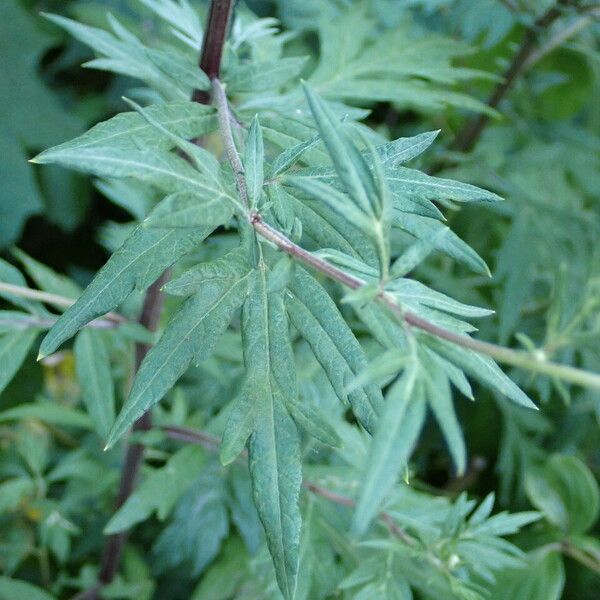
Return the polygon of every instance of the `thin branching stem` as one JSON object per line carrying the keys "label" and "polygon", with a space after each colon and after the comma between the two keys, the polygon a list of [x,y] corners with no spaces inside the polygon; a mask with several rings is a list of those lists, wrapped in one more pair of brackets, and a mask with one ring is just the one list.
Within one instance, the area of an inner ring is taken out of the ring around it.
{"label": "thin branching stem", "polygon": [[[527,64],[535,50],[539,33],[549,28],[563,13],[568,6],[576,4],[575,0],[556,0],[558,1],[536,20],[525,32],[521,45],[499,83],[494,89],[488,99],[487,104],[491,109],[496,109],[514,85],[516,81],[524,72]],[[464,127],[457,135],[451,146],[452,151],[469,152],[476,144],[490,120],[490,114],[481,114],[468,121]]]}
{"label": "thin branching stem", "polygon": [[[67,308],[74,304],[75,300],[59,295],[32,289],[27,287],[1,282],[0,283],[0,291],[18,297],[30,299],[62,308]],[[127,322],[127,319],[123,316],[109,311],[103,318],[104,321],[109,321],[115,324],[121,324]]]}
{"label": "thin branching stem", "polygon": [[566,26],[558,31],[542,46],[530,55],[523,65],[523,73],[531,68],[546,56],[571,38],[585,29],[594,22],[594,19],[600,17],[600,7],[599,7],[575,19]]}
{"label": "thin branching stem", "polygon": [[[478,340],[446,329],[432,323],[405,309],[388,293],[381,291],[376,297],[377,301],[383,305],[405,324],[419,329],[424,332],[462,347],[488,356],[502,363],[560,379],[586,387],[600,389],[600,375],[572,367],[549,362],[544,352],[534,353],[518,351],[491,343]],[[355,290],[360,288],[366,283],[304,249],[264,221],[261,215],[255,212],[249,215],[249,221],[257,233],[297,260],[348,287]],[[241,165],[241,160],[234,143],[228,115],[229,107],[221,82],[213,78],[214,101],[221,116],[218,122],[223,123],[221,130],[228,157],[233,156],[232,165],[242,200],[247,201],[244,196],[245,188],[240,185],[243,174],[236,165]]]}

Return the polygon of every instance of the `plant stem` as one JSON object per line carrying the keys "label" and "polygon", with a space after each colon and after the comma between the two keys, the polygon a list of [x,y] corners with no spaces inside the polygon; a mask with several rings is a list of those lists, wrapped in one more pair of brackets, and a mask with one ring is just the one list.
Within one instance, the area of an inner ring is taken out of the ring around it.
{"label": "plant stem", "polygon": [[[383,291],[376,296],[376,300],[385,306],[404,323],[462,347],[491,357],[499,362],[561,379],[584,386],[600,389],[600,375],[572,367],[549,362],[543,353],[536,355],[473,339],[465,335],[451,331],[436,325],[403,308],[391,295]],[[251,213],[248,218],[255,231],[283,251],[297,260],[352,289],[358,289],[366,283],[302,248],[263,220],[259,213]],[[222,85],[218,79],[213,78],[213,100],[217,105],[221,135],[233,168],[238,189],[245,204],[249,204],[243,180],[243,168],[240,172],[241,160],[236,149],[228,115],[229,107]]]}
{"label": "plant stem", "polygon": [[560,544],[560,548],[564,554],[570,557],[594,572],[598,575],[600,575],[600,563],[586,553],[575,547],[568,539]]}
{"label": "plant stem", "polygon": [[[63,308],[67,308],[74,304],[75,300],[62,296],[37,290],[22,286],[15,285],[3,282],[0,282],[0,291],[11,295],[34,300]],[[127,322],[127,319],[121,315],[111,312],[104,315],[103,319],[110,321],[116,324]]]}
{"label": "plant stem", "polygon": [[[487,104],[490,108],[497,108],[506,95],[510,90],[519,76],[525,71],[527,63],[534,52],[539,32],[548,28],[560,17],[566,7],[576,2],[573,0],[558,0],[555,4],[539,17],[531,27],[526,30],[520,47],[502,78],[488,99]],[[468,152],[474,147],[490,120],[490,116],[486,114],[481,114],[468,121],[464,128],[459,132],[450,147],[453,151]]]}
{"label": "plant stem", "polygon": [[[211,77],[218,77],[223,48],[233,5],[233,0],[212,0],[210,7],[199,64],[201,69]],[[92,599],[97,598],[100,588],[113,580],[118,571],[124,546],[129,534],[127,530],[108,537],[103,554],[99,579],[99,586],[90,591]],[[128,448],[122,471],[118,495],[115,506],[115,510],[122,506],[134,490],[137,478],[143,462],[143,445],[134,443]],[[152,332],[157,328],[164,301],[161,289],[171,275],[167,271],[147,290],[139,322]],[[137,372],[144,358],[150,349],[150,345],[137,343],[135,347],[135,372]],[[133,431],[143,431],[151,428],[151,412],[147,410],[133,426]],[[192,101],[207,105],[210,99],[204,91],[195,90],[192,95]]]}
{"label": "plant stem", "polygon": [[[143,461],[143,446],[139,444],[133,444],[128,447],[122,471],[118,493],[115,505],[115,512],[124,504],[134,490]],[[126,530],[112,535],[107,538],[103,554],[99,579],[102,585],[106,585],[112,581],[118,571],[124,546],[130,533]],[[146,293],[143,308],[138,322],[152,332],[157,329],[164,300],[161,289],[168,279],[169,275],[168,270],[155,282],[150,287]],[[142,343],[135,343],[135,371],[137,372],[144,358],[150,349],[150,345]],[[149,410],[140,417],[133,427],[133,431],[143,431],[151,429],[151,414]]]}
{"label": "plant stem", "polygon": [[[219,77],[222,54],[232,12],[234,0],[213,0],[210,6],[209,13],[205,30],[199,64],[200,69],[211,79]],[[207,105],[210,101],[210,95],[205,90],[194,90],[192,100]]]}
{"label": "plant stem", "polygon": [[[407,324],[436,337],[450,342],[462,347],[491,357],[501,363],[548,375],[586,387],[600,389],[600,375],[576,368],[547,361],[542,352],[539,356],[526,352],[518,351],[491,343],[478,340],[446,329],[432,323],[405,309],[390,295],[383,291],[377,295],[376,299]],[[255,214],[251,216],[251,224],[260,235],[297,260],[352,289],[358,289],[364,285],[363,281],[347,273],[305,250],[263,221],[261,215]]]}
{"label": "plant stem", "polygon": [[593,23],[594,19],[600,16],[600,7],[590,11],[576,19],[559,31],[553,36],[541,47],[534,52],[533,51],[523,65],[523,72],[529,69],[558,47],[565,43],[569,39],[580,32]]}

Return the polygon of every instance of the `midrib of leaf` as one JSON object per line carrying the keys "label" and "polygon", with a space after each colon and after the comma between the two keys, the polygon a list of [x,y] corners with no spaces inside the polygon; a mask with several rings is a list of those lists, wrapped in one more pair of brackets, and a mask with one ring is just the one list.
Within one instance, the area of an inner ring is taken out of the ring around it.
{"label": "midrib of leaf", "polygon": [[[86,157],[87,160],[92,159],[97,162],[102,162],[117,165],[121,165],[142,168],[142,170],[153,172],[171,177],[178,180],[200,189],[218,194],[223,194],[229,199],[231,198],[222,190],[215,188],[209,186],[197,179],[188,177],[176,171],[163,168],[143,162],[112,157],[98,156]],[[81,158],[76,154],[71,154],[76,158]]]}
{"label": "midrib of leaf", "polygon": [[480,201],[484,199],[490,201],[494,196],[496,200],[501,200],[501,198],[486,190],[479,190],[476,186],[472,186],[459,182],[431,177],[422,180],[416,179],[411,179],[409,174],[410,170],[403,166],[401,173],[406,173],[406,176],[402,176],[397,172],[386,172],[386,180],[391,181],[397,181],[406,184],[412,185],[416,188],[436,188],[441,190],[463,192],[469,189],[474,193],[480,191],[481,195]]}
{"label": "midrib of leaf", "polygon": [[[114,138],[135,136],[141,132],[152,131],[159,133],[153,126],[144,122],[132,128],[115,132],[109,135],[95,139],[91,139],[83,143],[78,143],[77,149],[87,148],[96,146],[101,147],[106,143],[110,143]],[[163,126],[174,126],[188,121],[195,117],[188,116],[175,119],[160,121]],[[60,146],[49,150],[47,154],[52,155],[55,151],[64,154]],[[77,139],[67,143],[71,144],[77,141]],[[205,116],[212,116],[210,112]],[[40,157],[47,153],[43,152]],[[133,115],[136,113],[125,113]]]}
{"label": "midrib of leaf", "polygon": [[[204,322],[222,303],[237,286],[251,276],[250,272],[234,282],[206,312],[202,316],[188,332],[190,337]],[[143,397],[146,393],[148,389],[154,382],[163,369],[170,365],[170,359],[181,346],[184,342],[186,338],[182,338],[171,350],[165,357],[162,367],[154,372],[152,376],[147,382],[145,386],[136,394],[136,399]],[[124,409],[115,426],[115,430],[118,422],[126,422],[132,414],[136,413],[137,407],[136,403],[132,403],[128,409]]]}
{"label": "midrib of leaf", "polygon": [[[280,461],[277,449],[277,444],[275,406],[277,389],[278,385],[272,374],[271,351],[269,328],[270,322],[266,268],[261,256],[259,265],[261,294],[263,306],[262,311],[262,332],[266,342],[265,362],[268,394],[262,410],[259,414],[264,413],[263,418],[257,423],[260,428],[267,427],[267,433],[269,441],[269,445],[272,450],[268,458],[272,471],[276,473],[276,478],[270,478],[271,484],[269,491],[270,496],[277,498],[277,512],[276,516],[279,535],[276,539],[279,554],[283,559],[284,563],[280,572],[285,581],[285,589],[288,593],[287,598],[293,598],[296,591],[291,589],[287,571],[288,559],[283,537],[284,527],[283,515],[284,511],[281,482],[286,479],[286,473],[281,471],[279,466]],[[282,406],[280,410],[285,410]],[[274,536],[269,536],[272,540]]]}

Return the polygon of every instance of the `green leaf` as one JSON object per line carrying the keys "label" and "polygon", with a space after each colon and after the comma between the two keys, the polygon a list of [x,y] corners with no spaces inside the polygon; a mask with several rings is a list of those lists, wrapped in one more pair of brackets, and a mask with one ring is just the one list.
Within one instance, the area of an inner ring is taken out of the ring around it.
{"label": "green leaf", "polygon": [[306,58],[300,57],[290,57],[266,62],[255,62],[236,66],[228,70],[225,76],[227,84],[227,91],[232,94],[255,92],[261,92],[279,89],[292,80],[298,78],[306,63]]}
{"label": "green leaf", "polygon": [[229,517],[226,503],[228,492],[223,471],[213,462],[202,468],[198,475],[192,479],[193,483],[179,502],[170,521],[157,538],[152,546],[153,564],[156,573],[161,574],[178,568],[186,570],[193,578],[197,578],[213,560],[219,551],[223,540],[229,532]]}
{"label": "green leaf", "polygon": [[564,564],[559,552],[546,552],[541,550],[530,554],[527,558],[527,566],[520,569],[510,569],[500,573],[489,600],[504,600],[508,598],[512,600],[561,600],[565,581]]}
{"label": "green leaf", "polygon": [[211,84],[209,78],[199,67],[196,61],[184,54],[163,50],[145,48],[145,51],[151,62],[164,74],[169,78],[179,84],[184,92],[189,96],[193,90],[197,89],[202,90],[210,90]]}
{"label": "green leaf", "polygon": [[425,240],[430,239],[435,248],[469,267],[475,272],[490,276],[490,272],[488,267],[481,257],[452,231],[438,238],[436,234],[442,229],[447,228],[436,219],[415,214],[402,213],[398,211],[392,211],[392,227],[402,229],[418,240]]}
{"label": "green leaf", "polygon": [[326,421],[326,417],[317,409],[311,406],[306,402],[286,399],[286,405],[295,422],[309,434],[324,444],[334,447],[340,447],[341,441],[334,428]]}
{"label": "green leaf", "polygon": [[238,272],[245,272],[249,270],[246,260],[238,247],[236,249],[213,261],[200,263],[195,265],[178,277],[168,282],[164,287],[164,291],[170,294],[178,296],[188,296],[202,291],[202,286],[208,283],[231,279],[232,275]]}
{"label": "green leaf", "polygon": [[375,148],[381,161],[384,166],[395,167],[401,163],[407,162],[419,155],[429,148],[435,139],[439,136],[440,130],[427,132],[410,137],[399,138],[391,142],[379,145]]}
{"label": "green leaf", "polygon": [[386,27],[379,29],[369,13],[368,4],[337,11],[335,16],[325,17],[319,4],[310,26],[317,22],[320,45],[319,61],[310,79],[310,84],[328,99],[342,101],[361,101],[362,105],[374,102],[389,102],[402,109],[411,109],[421,112],[434,111],[438,113],[450,106],[495,114],[486,105],[467,96],[453,91],[452,86],[466,79],[490,77],[483,72],[453,66],[452,61],[470,53],[467,44],[439,35],[424,35],[403,18],[401,24],[387,22],[392,15],[404,13],[400,11],[385,12]]}
{"label": "green leaf", "polygon": [[429,347],[452,363],[458,366],[471,376],[487,386],[521,406],[537,410],[536,406],[530,398],[507,376],[503,372],[493,360],[489,357],[434,337],[429,335],[424,335],[423,339]]}
{"label": "green leaf", "polygon": [[456,315],[473,318],[489,316],[495,312],[491,310],[467,305],[457,301],[444,294],[433,290],[416,280],[404,278],[399,278],[392,281],[386,285],[386,291],[396,298],[401,305],[419,313],[420,307],[426,307]]}
{"label": "green leaf", "polygon": [[220,186],[210,182],[184,159],[174,153],[155,149],[152,145],[139,149],[110,145],[92,147],[88,153],[77,149],[47,157],[41,154],[36,162],[56,162],[63,165],[102,177],[131,178],[156,187],[167,192],[184,192],[204,194],[210,193],[221,194]]}
{"label": "green leaf", "polygon": [[449,200],[460,202],[496,202],[503,201],[501,197],[494,193],[477,187],[470,184],[434,177],[417,170],[404,167],[386,168],[385,177],[392,193],[405,196],[412,199],[444,201]]}
{"label": "green leaf", "polygon": [[428,361],[426,356],[420,356],[424,373],[423,377],[428,403],[442,432],[453,460],[458,476],[464,475],[466,467],[467,453],[463,434],[454,409],[450,384],[447,376],[434,361]]}
{"label": "green leaf", "polygon": [[205,573],[191,596],[191,600],[228,600],[235,595],[236,590],[246,572],[247,555],[243,545],[237,537],[231,537],[224,543],[222,552],[217,562]]}
{"label": "green leaf", "polygon": [[229,222],[233,214],[232,201],[227,193],[223,190],[217,191],[213,188],[208,187],[201,192],[192,194],[185,192],[179,192],[168,196],[151,212],[143,224],[146,227],[163,228],[181,228],[185,229],[196,228],[216,227]]}
{"label": "green leaf", "polygon": [[277,156],[273,162],[272,166],[271,177],[276,177],[293,166],[302,158],[303,154],[318,144],[322,140],[319,134],[305,141],[292,146]]}
{"label": "green leaf", "polygon": [[40,348],[40,356],[46,356],[54,351],[65,341],[71,337],[82,327],[96,318],[112,310],[125,300],[134,289],[146,289],[171,265],[203,241],[211,232],[210,227],[197,231],[152,229],[146,229],[138,226],[121,247],[102,268],[76,302],[66,310],[44,339]]}
{"label": "green leaf", "polygon": [[[42,194],[36,173],[27,162],[31,151],[56,143],[67,137],[77,135],[82,127],[76,110],[67,110],[59,95],[52,92],[47,83],[46,73],[41,63],[49,51],[56,46],[57,39],[41,26],[35,12],[20,2],[11,0],[0,3],[0,21],[7,24],[0,39],[0,54],[2,61],[0,76],[0,155],[2,159],[2,170],[0,176],[0,247],[5,248],[16,241],[21,234],[26,220],[34,214],[47,213],[52,194]],[[36,98],[36,102],[24,102],[24,98]],[[63,189],[62,197],[71,195]]]}
{"label": "green leaf", "polygon": [[256,426],[256,410],[253,401],[253,396],[245,386],[241,393],[232,403],[227,422],[222,438],[220,450],[220,458],[221,464],[225,466],[231,463],[240,455],[244,448],[248,439]]}
{"label": "green leaf", "polygon": [[57,25],[69,32],[72,36],[91,47],[100,57],[88,62],[83,66],[121,74],[144,81],[158,90],[166,99],[185,98],[189,95],[188,89],[184,90],[174,84],[174,80],[162,72],[151,59],[141,41],[132,33],[125,29],[110,12],[106,19],[114,33],[93,27],[56,15],[43,15]]}
{"label": "green leaf", "polygon": [[374,432],[378,415],[382,408],[383,402],[380,389],[374,384],[366,384],[348,393],[346,388],[355,377],[367,367],[367,360],[361,347],[331,298],[319,283],[303,269],[298,266],[294,281],[290,284],[286,302],[291,321],[302,336],[307,341],[326,374],[338,398],[344,403],[349,401],[354,413],[361,424],[369,431]]}
{"label": "green leaf", "polygon": [[437,243],[450,232],[450,228],[442,227],[430,237],[418,240],[412,244],[395,260],[390,269],[390,277],[393,278],[405,276],[413,270],[427,258],[435,248]]}
{"label": "green leaf", "polygon": [[205,461],[204,451],[197,446],[186,446],[169,458],[165,466],[150,473],[133,493],[111,518],[104,529],[104,535],[111,535],[129,529],[135,524],[145,520],[155,511],[159,519],[164,520],[168,515],[177,501],[194,481]]}
{"label": "green leaf", "polygon": [[39,334],[39,329],[31,328],[14,331],[5,334],[0,337],[0,363],[2,367],[0,370],[0,393],[4,390],[27,357],[32,346]]}
{"label": "green leaf", "polygon": [[192,361],[197,364],[206,359],[211,355],[217,342],[228,326],[235,311],[242,303],[247,293],[251,272],[246,262],[241,259],[228,263],[228,270],[223,270],[221,279],[208,280],[198,293],[190,297],[173,317],[157,344],[148,353],[137,372],[130,394],[111,431],[107,441],[107,447],[112,446],[129,428],[139,417],[162,398],[184,373]]}
{"label": "green leaf", "polygon": [[[88,132],[79,137],[43,152],[33,160],[39,163],[56,163],[71,167],[85,170],[85,166],[94,160],[95,156],[107,153],[108,149],[137,151],[141,148],[150,147],[157,150],[170,148],[173,144],[169,138],[137,112],[124,112],[91,128]],[[208,133],[216,128],[217,122],[214,108],[187,101],[156,105],[146,108],[145,112],[173,134],[186,139],[193,139]]]}
{"label": "green leaf", "polygon": [[347,133],[346,128],[319,97],[306,85],[305,92],[312,113],[324,143],[328,151],[338,176],[346,191],[352,199],[357,207],[367,214],[377,213],[378,202],[378,196],[372,174],[364,158]]}
{"label": "green leaf", "polygon": [[244,306],[243,320],[244,358],[247,374],[246,392],[255,406],[256,414],[256,427],[249,440],[249,463],[255,504],[266,534],[267,544],[272,557],[280,590],[286,600],[294,599],[298,572],[301,517],[298,502],[302,479],[299,437],[295,423],[287,412],[286,399],[294,399],[297,395],[293,355],[289,338],[288,325],[281,292],[268,293],[266,266],[262,263],[257,272],[248,298]]}
{"label": "green leaf", "polygon": [[13,253],[21,262],[29,275],[40,289],[47,292],[73,299],[77,298],[81,293],[81,288],[70,279],[57,273],[45,265],[32,258],[22,251],[15,248]]}
{"label": "green leaf", "polygon": [[371,231],[372,221],[362,210],[351,203],[349,197],[331,186],[321,181],[304,177],[292,177],[285,177],[285,183],[294,187],[325,204],[331,210],[347,221],[351,225],[358,228],[367,233]]}
{"label": "green leaf", "polygon": [[[0,281],[21,287],[28,287],[27,281],[20,271],[11,264],[0,258]],[[35,314],[39,314],[45,311],[39,303],[21,297],[0,289],[0,297],[12,304],[23,308],[29,312]]]}
{"label": "green leaf", "polygon": [[379,511],[384,498],[396,481],[401,470],[407,463],[411,452],[421,430],[425,416],[425,404],[424,391],[419,378],[419,365],[409,364],[402,375],[393,385],[388,393],[371,445],[352,525],[354,531],[358,534],[363,534],[367,529],[371,521]]}
{"label": "green leaf", "polygon": [[260,124],[257,115],[253,120],[246,140],[244,158],[244,166],[246,187],[250,204],[250,208],[255,208],[259,205],[259,201],[262,194],[262,189],[264,181],[264,144]]}
{"label": "green leaf", "polygon": [[17,478],[7,479],[0,484],[0,514],[4,514],[12,512],[16,510],[26,497],[35,495],[35,485],[34,481],[26,477],[19,477]]}
{"label": "green leaf", "polygon": [[16,407],[0,412],[0,422],[5,422],[18,421],[30,419],[36,419],[49,424],[67,427],[86,429],[92,429],[92,423],[89,417],[84,413],[68,407],[52,402],[45,401],[29,404],[22,404]]}
{"label": "green leaf", "polygon": [[114,421],[115,413],[114,386],[110,366],[109,356],[102,332],[93,330],[89,328],[85,328],[77,334],[74,346],[77,378],[82,391],[84,402],[98,435],[105,440]]}
{"label": "green leaf", "polygon": [[9,578],[4,576],[0,576],[0,600],[7,600],[25,599],[30,600],[53,600],[54,597],[41,588],[25,581]]}
{"label": "green leaf", "polygon": [[586,464],[575,456],[566,456],[554,454],[540,467],[531,469],[527,474],[525,482],[525,489],[530,500],[535,507],[541,510],[549,521],[560,528],[567,534],[583,534],[597,521],[600,510],[600,490],[594,476]]}

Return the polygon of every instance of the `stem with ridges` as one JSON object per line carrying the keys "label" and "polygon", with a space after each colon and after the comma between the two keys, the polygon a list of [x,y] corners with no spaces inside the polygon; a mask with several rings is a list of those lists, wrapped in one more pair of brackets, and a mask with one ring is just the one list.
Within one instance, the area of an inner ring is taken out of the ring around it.
{"label": "stem with ridges", "polygon": [[[587,387],[600,388],[600,375],[572,367],[547,361],[542,354],[538,357],[526,352],[516,351],[505,347],[471,338],[436,325],[403,308],[390,294],[383,291],[376,296],[376,300],[387,308],[406,324],[467,349],[486,355],[502,363],[544,374]],[[262,216],[256,212],[248,215],[249,222],[256,232],[295,259],[354,290],[363,286],[365,282],[351,275],[302,248],[263,220]],[[217,78],[213,78],[213,101],[217,106],[221,135],[231,161],[238,189],[243,201],[248,205],[248,199],[243,180],[243,167],[240,171],[241,161],[234,142],[229,117],[229,106],[222,85]]]}

